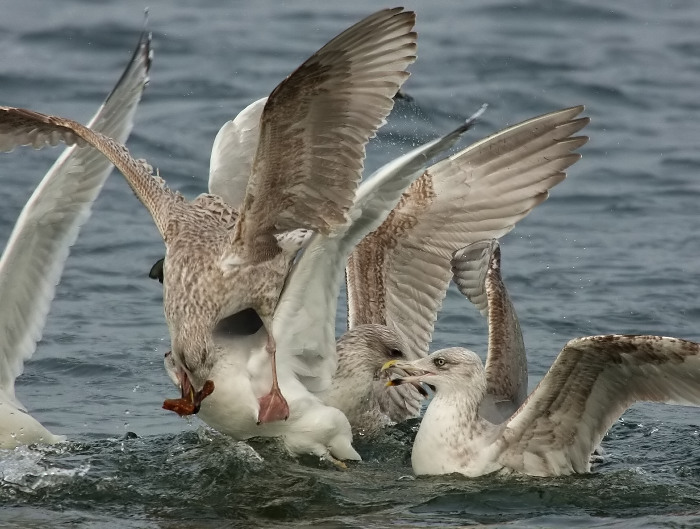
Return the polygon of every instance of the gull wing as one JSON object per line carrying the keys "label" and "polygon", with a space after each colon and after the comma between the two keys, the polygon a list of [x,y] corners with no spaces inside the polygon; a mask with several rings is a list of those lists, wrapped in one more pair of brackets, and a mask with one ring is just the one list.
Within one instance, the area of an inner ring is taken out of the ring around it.
{"label": "gull wing", "polygon": [[[23,369],[23,362],[32,355],[40,338],[52,300],[71,246],[77,237],[80,226],[87,220],[92,205],[112,168],[110,162],[96,150],[78,148],[74,146],[66,149],[47,173],[23,209],[10,237],[0,262],[0,371],[0,389],[14,398],[14,381]],[[90,122],[89,126],[124,142],[131,131],[136,110],[146,84],[151,61],[150,35],[144,32],[126,69],[111,93]]]}
{"label": "gull wing", "polygon": [[364,19],[329,42],[304,63],[272,92],[262,113],[259,142],[239,221],[232,240],[244,242],[240,251],[253,261],[267,258],[280,251],[272,234],[302,228],[310,229],[327,235],[346,222],[363,169],[366,143],[383,123],[393,106],[393,96],[408,76],[405,68],[415,60],[416,35],[412,30],[415,20],[415,13],[396,8],[380,11]]}
{"label": "gull wing", "polygon": [[500,237],[510,231],[517,222],[548,197],[548,190],[565,178],[565,169],[580,159],[580,155],[572,152],[587,142],[587,136],[571,137],[589,122],[588,118],[576,118],[583,110],[582,105],[543,115],[508,128],[474,144],[431,167],[411,185],[384,223],[355,247],[348,265],[348,296],[349,300],[370,299],[371,303],[349,303],[349,326],[372,323],[389,325],[407,342],[409,358],[419,358],[427,354],[436,317],[451,278],[450,262],[453,252],[474,241]]}
{"label": "gull wing", "polygon": [[451,259],[453,278],[461,293],[466,297],[488,318],[488,351],[486,363],[487,394],[506,418],[519,408],[527,396],[527,360],[522,333],[517,316],[501,276],[501,251],[497,240],[493,239],[474,243],[456,252]]}
{"label": "gull wing", "polygon": [[180,202],[183,198],[168,189],[162,179],[151,174],[151,168],[143,160],[135,160],[123,143],[72,120],[56,116],[51,116],[25,109],[0,106],[0,151],[9,151],[18,145],[30,145],[38,149],[48,145],[55,145],[59,142],[83,147],[88,144],[97,150],[122,173],[137,197],[149,211],[160,233],[167,242],[166,236],[171,207],[176,202]]}
{"label": "gull wing", "polygon": [[235,209],[240,210],[243,204],[247,185],[251,175],[260,135],[262,113],[268,98],[264,97],[249,105],[237,115],[235,119],[227,122],[221,127],[214,141],[211,154],[209,180],[209,192],[219,196],[227,203]]}
{"label": "gull wing", "polygon": [[574,339],[567,343],[544,378],[508,423],[496,447],[500,451],[499,462],[511,468],[533,475],[554,475],[587,472],[590,468],[589,457],[613,423],[629,406],[638,401],[653,401],[700,406],[700,345],[680,339],[656,336],[607,335]]}
{"label": "gull wing", "polygon": [[335,315],[343,271],[349,254],[357,243],[380,224],[396,204],[406,187],[422,173],[428,160],[449,149],[474,121],[468,121],[450,133],[409,152],[380,168],[360,185],[355,202],[350,212],[351,223],[345,226],[342,232],[332,237],[316,233],[291,271],[280,298],[273,321],[273,332],[277,342],[277,367],[291,372],[303,382],[310,392],[319,392],[328,388],[337,366],[335,327]]}

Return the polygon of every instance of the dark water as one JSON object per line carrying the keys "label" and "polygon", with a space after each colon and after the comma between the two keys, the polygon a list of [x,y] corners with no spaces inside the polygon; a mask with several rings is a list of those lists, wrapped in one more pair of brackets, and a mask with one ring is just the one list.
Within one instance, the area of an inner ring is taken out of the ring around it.
{"label": "dark water", "polygon": [[[0,454],[0,527],[233,527],[276,526],[353,527],[506,526],[523,527],[700,527],[700,416],[695,408],[636,405],[615,425],[603,443],[607,454],[593,475],[556,479],[506,478],[410,478],[410,443],[416,423],[393,428],[375,443],[357,440],[365,461],[343,473],[311,459],[291,460],[275,442],[237,443],[159,409],[164,397],[175,395],[161,365],[169,340],[162,312],[160,287],[145,276],[164,248],[151,220],[117,173],[108,182],[69,259],[41,343],[18,383],[18,396],[52,432],[67,434],[72,442],[58,447],[23,449]],[[473,139],[540,113],[583,102],[592,120],[583,159],[545,203],[503,240],[504,272],[524,330],[534,385],[569,338],[598,333],[656,333],[699,341],[700,185],[700,5],[696,2],[521,1],[452,1],[406,2],[418,11],[419,58],[405,87],[415,101],[400,103],[368,153],[370,169],[459,122],[486,101],[491,105]],[[218,128],[251,101],[265,94],[325,41],[380,6],[375,2],[239,2],[150,0],[155,55],[150,84],[129,147],[158,167],[171,185],[191,197],[205,190],[211,144]],[[137,2],[24,0],[3,3],[0,26],[0,102],[88,120],[111,87],[128,58],[140,30],[143,5]],[[22,205],[60,151],[19,151],[0,157],[0,241],[5,241]],[[485,324],[468,303],[451,291],[436,329],[435,347],[459,344],[485,351]]]}

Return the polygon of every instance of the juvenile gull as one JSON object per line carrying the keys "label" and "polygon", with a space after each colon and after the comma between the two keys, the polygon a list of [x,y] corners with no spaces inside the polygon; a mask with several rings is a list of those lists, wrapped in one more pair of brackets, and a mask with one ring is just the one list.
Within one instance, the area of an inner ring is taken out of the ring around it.
{"label": "juvenile gull", "polygon": [[[380,227],[361,241],[354,250],[347,264],[348,320],[349,331],[338,343],[339,368],[326,402],[344,411],[356,428],[369,429],[387,419],[398,421],[418,415],[422,395],[408,388],[384,388],[377,375],[385,362],[398,355],[396,345],[376,348],[360,343],[367,335],[373,341],[377,332],[394,337],[389,343],[403,342],[404,347],[398,349],[408,360],[427,356],[435,319],[452,276],[450,265],[452,253],[473,241],[502,236],[548,196],[548,190],[566,178],[564,170],[581,158],[573,151],[587,142],[587,136],[573,136],[589,122],[589,118],[577,118],[584,108],[579,106],[546,114],[505,129],[435,164],[410,186],[398,204]],[[372,334],[363,333],[364,328],[374,328]]]}
{"label": "juvenile gull", "polygon": [[[584,143],[586,138],[570,138],[588,122],[587,118],[575,119],[583,108],[577,107],[542,116],[507,129],[473,146],[428,170],[423,180],[439,182],[439,192],[428,207],[415,206],[416,194],[404,196],[400,207],[393,213],[393,224],[388,221],[377,231],[405,237],[401,243],[406,247],[425,245],[429,251],[436,251],[429,239],[414,239],[433,213],[448,217],[454,213],[459,215],[473,203],[477,206],[471,214],[477,219],[469,227],[478,227],[491,222],[497,230],[499,219],[488,218],[495,208],[502,205],[503,224],[508,230],[515,221],[512,214],[523,216],[529,211],[528,204],[541,202],[546,196],[543,192],[563,178],[562,170],[580,157],[570,151]],[[311,377],[303,378],[311,391],[320,395],[324,402],[340,409],[346,414],[355,432],[370,433],[392,421],[398,421],[418,414],[423,396],[411,386],[386,389],[377,374],[388,359],[404,357],[404,340],[392,329],[380,322],[353,326],[338,342],[338,366],[331,387],[324,390],[325,383],[317,385]],[[308,277],[308,288],[298,287],[301,292],[296,300],[297,316],[287,321],[290,328],[302,330],[305,335],[297,347],[311,351],[328,351],[334,335],[334,318],[338,288],[332,278],[342,273],[343,258],[328,259],[327,254],[346,254],[371,229],[364,226],[359,210],[377,225],[399,198],[398,194],[391,201],[383,202],[379,217],[377,208],[360,205],[351,218],[358,218],[356,230],[306,251],[315,255],[304,260],[317,273]],[[227,173],[218,168],[232,166],[249,167],[250,152],[254,149],[257,124],[264,99],[252,104],[221,129],[214,144],[209,182],[210,190],[217,188],[233,206],[240,200],[244,186],[234,177],[244,172]],[[239,417],[245,411],[244,398],[230,396],[226,408],[211,403],[199,416],[208,424],[237,438],[253,436]],[[233,338],[229,335],[225,344],[222,339],[222,365],[232,364],[224,371],[234,371],[247,382],[228,383],[229,387],[243,388],[253,380],[249,359],[250,338]],[[373,289],[375,282],[366,289],[360,289],[354,303],[362,304],[383,303],[384,291]],[[498,178],[519,177],[521,182],[512,182],[512,189],[501,182],[501,189],[511,189],[504,197],[484,198],[490,184],[499,182]],[[457,188],[474,173],[478,174],[472,193],[466,192],[453,196],[443,191],[454,184]],[[447,258],[437,261],[437,268],[444,267],[449,278],[449,255],[455,240],[470,241],[472,236],[466,231],[447,244]],[[434,283],[436,279],[422,274],[424,267],[412,269],[415,276],[410,278],[415,284]],[[418,221],[409,226],[419,228],[400,232],[395,226],[410,214],[414,214]],[[377,244],[394,245],[396,241],[384,236]],[[499,161],[514,169],[504,176]],[[431,332],[435,315],[423,312],[428,317]],[[335,361],[334,357],[317,352],[317,357]],[[514,158],[511,151],[522,152],[522,159]],[[381,247],[374,254],[383,251],[390,254],[391,248]],[[384,263],[398,262],[392,254]],[[384,274],[392,280],[397,280],[390,270]],[[171,361],[166,358],[166,365],[173,376]],[[233,403],[239,403],[242,409],[232,410]],[[440,182],[444,175],[452,179],[446,183]],[[319,283],[316,276],[331,278]],[[434,229],[434,233],[440,241],[440,230]],[[430,336],[429,332],[424,345],[426,351]],[[158,278],[157,265],[151,273]],[[479,206],[487,211],[479,216]],[[404,157],[394,163],[398,168]],[[217,378],[232,381],[221,374]],[[466,127],[451,133],[460,134]],[[446,289],[447,281],[440,288]]]}
{"label": "juvenile gull", "polygon": [[700,402],[700,345],[680,339],[656,336],[607,335],[574,339],[568,342],[544,378],[517,412],[505,423],[496,426],[478,416],[479,405],[486,392],[486,378],[480,358],[473,352],[458,348],[440,351],[420,360],[396,365],[411,374],[394,382],[425,382],[436,390],[422,421],[412,452],[413,470],[417,475],[459,473],[473,477],[501,470],[540,476],[553,476],[590,471],[589,457],[615,420],[632,404],[639,401],[653,401],[699,406]]}
{"label": "juvenile gull", "polygon": [[[112,168],[111,162],[95,150],[70,147],[64,151],[45,176],[21,212],[0,260],[0,383],[0,448],[13,448],[21,444],[42,443],[52,444],[64,440],[63,436],[53,435],[29,414],[15,395],[15,380],[23,372],[23,364],[34,352],[41,335],[53,297],[71,247],[77,238],[80,227],[88,218],[92,206]],[[113,90],[87,126],[125,142],[132,128],[134,116],[144,88],[148,81],[148,72],[151,61],[150,35],[143,33],[130,62]]]}
{"label": "juvenile gull", "polygon": [[[404,189],[422,173],[426,160],[450,147],[468,127],[468,122],[446,136],[413,150],[383,167],[362,183],[350,213],[351,221],[333,236],[314,235],[306,249],[295,264],[286,283],[274,315],[272,331],[277,334],[279,384],[289,401],[290,413],[288,420],[257,425],[258,397],[269,382],[269,356],[265,354],[266,332],[254,314],[244,312],[222,321],[213,334],[218,353],[211,376],[217,389],[211,396],[202,402],[199,417],[214,428],[237,439],[246,439],[256,436],[279,437],[293,454],[314,454],[331,460],[360,458],[353,448],[351,428],[345,415],[337,409],[323,403],[321,397],[330,384],[336,368],[334,317],[343,269],[347,256],[357,242],[370,231],[378,226],[397,202]],[[171,356],[166,353],[165,366],[175,384],[180,385]]]}
{"label": "juvenile gull", "polygon": [[[313,395],[344,412],[356,432],[370,433],[392,420],[400,420],[418,413],[422,396],[410,386],[386,389],[377,375],[386,360],[404,356],[405,345],[402,337],[387,325],[376,323],[354,325],[338,342],[336,361],[334,324],[339,282],[347,256],[360,240],[383,220],[401,198],[401,203],[391,215],[393,220],[376,231],[407,238],[399,242],[406,247],[425,245],[431,251],[441,242],[440,230],[436,228],[433,234],[439,243],[431,243],[431,238],[411,239],[420,229],[393,232],[398,221],[412,212],[417,218],[416,229],[431,221],[422,216],[460,214],[472,207],[473,222],[454,237],[454,241],[470,241],[469,227],[498,235],[545,198],[547,189],[564,178],[562,170],[580,157],[571,150],[584,143],[586,138],[572,138],[589,120],[576,118],[583,108],[577,107],[542,116],[500,132],[431,167],[426,173],[421,170],[407,178],[399,178],[388,195],[374,177],[362,183],[369,192],[360,192],[351,216],[354,224],[332,238],[317,236],[306,250],[291,274],[274,318],[285,334],[285,365],[291,361],[288,381],[298,380],[304,388],[300,395]],[[260,373],[267,374],[266,359],[253,351],[264,342],[264,330],[253,327],[259,334],[255,337],[216,336],[222,351],[214,378],[221,399],[210,398],[200,411],[200,418],[216,429],[238,438],[260,435],[278,435],[289,439],[293,426],[263,429],[250,427],[250,417]],[[240,145],[252,144],[245,134],[255,134],[255,120],[248,121],[259,101],[227,125],[229,137]],[[439,190],[428,207],[410,209],[419,194],[400,194],[418,174]],[[353,303],[381,303],[385,292],[374,288],[359,289]],[[419,266],[411,270],[416,276],[400,278],[418,285],[437,281]],[[428,256],[442,275],[449,270],[453,241],[448,241],[447,258],[436,262],[435,256]],[[477,175],[471,183],[472,193],[450,194],[442,190],[459,187]],[[409,153],[386,167],[401,167]],[[396,244],[395,240],[385,237],[376,244]],[[488,191],[491,184],[501,193],[491,197]],[[373,201],[369,201],[371,186],[377,184]],[[241,194],[234,193],[227,198],[234,203]],[[389,270],[385,275],[394,281],[400,280]],[[513,169],[506,174],[498,169],[506,165]],[[394,263],[399,260],[393,255],[383,263]],[[166,366],[173,375],[171,362],[166,357]],[[463,127],[451,133],[455,137],[463,131]],[[216,144],[225,136],[220,132]],[[236,151],[240,161],[243,150]],[[210,186],[218,184],[210,177]],[[429,315],[431,326],[435,315]]]}
{"label": "juvenile gull", "polygon": [[[468,349],[452,348],[438,351],[425,358],[409,362],[388,362],[384,369],[400,368],[405,374],[388,384],[425,383],[434,389],[434,395],[422,420],[412,451],[412,466],[416,475],[459,473],[472,477],[495,472],[515,472],[538,476],[553,476],[590,471],[590,456],[614,421],[632,404],[639,401],[653,401],[700,406],[700,345],[680,339],[656,336],[606,335],[574,339],[567,343],[544,378],[516,411],[499,425],[483,417],[483,402],[503,389],[493,387],[493,383],[478,356]],[[492,351],[492,342],[498,342],[503,323],[489,320],[489,356]],[[499,366],[501,373],[508,373],[506,366]]]}
{"label": "juvenile gull", "polygon": [[406,67],[415,60],[414,13],[397,8],[383,10],[371,15],[330,41],[273,90],[263,109],[256,152],[241,209],[237,211],[218,196],[204,194],[189,202],[165,186],[163,180],[150,174],[145,165],[133,159],[122,144],[70,120],[20,109],[0,107],[0,147],[11,148],[18,144],[31,144],[37,148],[54,141],[94,145],[116,165],[152,216],[167,246],[164,268],[164,309],[171,336],[172,356],[180,382],[182,399],[166,401],[165,406],[182,414],[196,413],[203,399],[215,389],[209,377],[214,362],[212,332],[222,320],[245,309],[255,309],[267,331],[267,350],[271,375],[267,393],[259,398],[258,422],[270,422],[288,417],[289,408],[278,386],[272,316],[290,264],[306,237],[277,237],[304,229],[330,236],[345,224],[362,171],[367,141],[381,125],[393,106],[392,97],[407,77]]}

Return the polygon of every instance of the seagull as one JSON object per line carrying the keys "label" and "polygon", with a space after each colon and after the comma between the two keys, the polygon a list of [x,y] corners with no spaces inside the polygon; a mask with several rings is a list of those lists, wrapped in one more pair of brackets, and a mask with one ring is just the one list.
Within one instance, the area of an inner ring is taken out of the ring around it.
{"label": "seagull", "polygon": [[[579,116],[584,107],[576,106],[542,115],[505,129],[490,136],[432,166],[408,188],[397,205],[381,226],[361,241],[353,251],[347,263],[348,331],[337,345],[339,366],[326,402],[344,411],[357,431],[369,432],[384,424],[418,416],[425,393],[414,387],[385,388],[380,373],[383,363],[393,359],[417,359],[427,356],[436,317],[449,286],[452,254],[467,244],[486,238],[497,238],[509,232],[517,222],[548,197],[550,189],[565,179],[565,170],[582,157],[573,151],[588,142],[587,136],[575,136],[590,120]],[[378,333],[384,337],[384,347],[375,346]],[[526,359],[524,371],[517,376],[527,384]]]}
{"label": "seagull", "polygon": [[[574,107],[535,118],[500,132],[452,157],[452,162],[445,161],[422,173],[422,180],[434,179],[445,188],[459,184],[460,173],[455,171],[461,167],[463,180],[470,177],[475,166],[481,170],[471,195],[467,192],[451,202],[449,193],[437,194],[430,208],[421,208],[423,217],[417,215],[416,229],[423,227],[433,213],[447,216],[456,211],[462,213],[459,198],[467,208],[470,196],[487,211],[490,204],[482,198],[489,185],[489,178],[496,179],[505,176],[499,171],[498,156],[505,163],[526,174],[520,184],[524,201],[536,195],[536,204],[548,197],[541,192],[564,178],[561,171],[579,159],[580,155],[570,152],[586,142],[586,137],[571,137],[588,123],[588,118],[576,118],[583,107]],[[376,374],[388,359],[403,356],[404,341],[397,332],[383,324],[365,323],[353,326],[337,343],[338,365],[331,387],[320,392],[323,401],[342,410],[348,417],[355,433],[367,434],[384,425],[418,415],[423,397],[420,391],[406,386],[386,390]],[[209,187],[235,206],[242,200],[244,185],[234,176],[243,174],[254,152],[259,120],[265,100],[261,99],[252,104],[219,131],[212,152]],[[228,406],[225,416],[231,420],[210,419],[212,404],[199,417],[216,429],[227,432],[238,439],[252,436]],[[333,319],[328,320],[328,326],[320,327],[301,317],[290,325],[299,326],[309,333],[309,350],[324,342],[329,347],[328,337],[334,337]],[[376,232],[391,233],[400,219],[411,213],[417,193],[407,194],[402,198],[403,205],[395,209],[392,222],[388,220]],[[359,295],[351,300],[350,313],[354,310],[352,303],[362,304],[380,303],[384,296],[381,290],[355,288]],[[315,318],[327,319],[327,314],[335,314],[335,299],[330,307],[324,299],[315,299],[307,304],[316,307]],[[221,349],[235,351],[231,356],[247,358],[246,345],[240,341],[234,345],[229,341]],[[420,229],[397,235],[403,247],[419,246],[423,241],[410,238]],[[422,267],[416,267],[413,281],[417,286],[436,281],[427,275],[421,276]],[[343,251],[348,252],[369,230],[365,230],[360,237],[350,230]],[[520,210],[515,192],[503,201],[524,216],[530,209]],[[251,376],[246,361],[238,359],[235,371],[249,380]],[[479,112],[459,128],[444,138],[457,137],[479,116]],[[151,271],[151,277],[162,277],[162,262],[158,261]],[[424,311],[429,317],[430,330],[423,346],[427,350],[435,315]],[[511,157],[510,150],[520,149],[522,160],[516,165]],[[168,356],[165,367],[173,378],[172,364]],[[240,171],[227,173],[219,168],[241,167]],[[449,258],[443,258],[438,262],[449,271]],[[451,184],[439,183],[446,174],[451,175]],[[383,248],[390,256],[386,263],[397,262],[396,256]],[[258,332],[260,325],[253,324],[246,333]],[[338,288],[331,282],[326,288],[337,294]],[[325,335],[318,339],[310,329],[317,329]],[[385,237],[379,243],[392,245],[396,242]],[[357,398],[359,383],[364,389],[362,398]],[[316,271],[324,270],[320,262],[311,267]],[[390,269],[384,273],[391,280],[396,280]],[[486,212],[482,224],[493,222]],[[328,261],[342,267],[344,259]],[[231,402],[245,402],[241,397],[231,397]],[[517,219],[507,219],[508,230]],[[428,250],[435,253],[436,247],[426,243]],[[229,329],[228,336],[243,332]],[[351,259],[347,276],[353,275]],[[393,165],[400,166],[404,158],[400,158]],[[538,179],[544,181],[543,188],[537,185]],[[447,281],[443,281],[441,289],[447,289]],[[436,256],[427,256],[435,264]],[[388,209],[382,213],[382,219],[387,215]],[[364,255],[373,255],[371,249]],[[337,270],[330,275],[342,273]]]}
{"label": "seagull", "polygon": [[[269,359],[263,352],[266,331],[254,315],[241,313],[222,322],[213,336],[221,351],[211,376],[217,391],[202,404],[198,417],[214,429],[240,440],[256,436],[280,437],[291,453],[312,453],[330,459],[357,459],[351,452],[351,428],[357,433],[370,433],[389,422],[387,414],[413,403],[415,415],[423,397],[407,386],[385,389],[376,376],[387,357],[403,356],[404,340],[386,325],[370,324],[356,325],[338,341],[336,353],[335,315],[339,290],[347,258],[359,242],[383,222],[397,204],[402,204],[395,211],[405,211],[412,198],[402,193],[417,178],[437,180],[451,175],[454,186],[474,174],[489,175],[474,186],[477,205],[485,206],[491,203],[483,198],[489,179],[501,176],[498,160],[528,173],[506,198],[501,212],[508,211],[507,205],[513,203],[513,211],[502,220],[506,229],[546,197],[541,194],[564,177],[561,171],[579,158],[572,150],[586,142],[584,138],[572,138],[589,120],[575,117],[584,109],[578,107],[542,116],[502,131],[433,166],[426,172],[423,168],[426,161],[450,147],[473,122],[473,117],[451,133],[402,156],[362,182],[350,216],[354,221],[332,237],[315,234],[290,273],[273,318],[273,331],[278,334],[278,371],[281,388],[289,398],[290,416],[288,421],[256,426],[257,398],[267,385]],[[217,136],[216,144],[253,145],[247,134],[255,135],[257,119],[251,117],[263,103],[257,101],[225,127],[229,132]],[[171,354],[166,354],[165,366],[174,383],[180,384]],[[227,149],[239,157],[236,163],[245,166],[245,149]],[[462,208],[453,204],[432,210],[446,214]],[[486,211],[482,225],[498,225],[499,219],[493,219]],[[226,199],[235,204],[242,194],[232,190]],[[522,152],[524,161],[513,159],[512,152]],[[472,203],[462,194],[463,208]],[[367,300],[373,300],[376,292],[368,291]],[[525,198],[518,203],[519,189]],[[210,189],[218,183],[210,178]]]}
{"label": "seagull", "polygon": [[171,337],[172,354],[181,388],[181,398],[165,400],[164,407],[183,415],[197,413],[202,401],[216,389],[209,375],[215,360],[212,332],[221,321],[243,310],[254,309],[268,331],[266,347],[271,374],[269,391],[259,399],[258,422],[264,423],[287,419],[290,409],[280,390],[277,374],[275,334],[272,330],[272,317],[290,265],[307,238],[308,230],[330,236],[346,223],[363,167],[366,145],[393,107],[393,96],[408,76],[405,70],[416,58],[415,13],[398,8],[377,11],[330,41],[273,90],[263,108],[256,150],[241,209],[235,210],[217,195],[203,194],[191,201],[170,190],[161,178],[150,173],[148,164],[135,160],[121,143],[71,120],[16,108],[0,107],[0,148],[8,149],[20,144],[32,144],[35,148],[60,139],[68,144],[91,144],[113,162],[150,213],[167,247],[164,268],[164,310]]}
{"label": "seagull", "polygon": [[[378,226],[395,206],[406,187],[423,173],[426,161],[451,147],[472,124],[473,120],[466,122],[447,135],[414,149],[381,168],[362,182],[348,216],[353,220],[332,236],[316,233],[312,235],[306,248],[292,267],[273,317],[272,331],[277,335],[279,385],[289,401],[290,415],[286,421],[257,423],[259,397],[270,382],[269,357],[265,351],[267,332],[256,313],[243,311],[224,320],[216,327],[212,337],[219,353],[212,371],[212,380],[217,389],[201,405],[198,416],[211,427],[238,440],[259,436],[280,438],[292,454],[313,454],[342,466],[341,460],[360,460],[359,456],[352,446],[352,432],[346,416],[339,410],[323,402],[322,396],[329,387],[336,368],[334,316],[345,263],[349,254],[360,239]],[[177,387],[181,384],[171,353],[166,353],[164,361],[166,370]]]}
{"label": "seagull", "polygon": [[[64,436],[54,435],[30,415],[15,395],[15,380],[23,372],[23,363],[33,354],[42,332],[52,300],[71,246],[77,238],[80,227],[89,217],[91,207],[112,168],[112,164],[95,150],[70,147],[65,150],[45,176],[23,209],[0,260],[0,360],[0,448],[10,449],[20,445],[38,443],[52,444],[66,440]],[[112,92],[88,124],[93,129],[125,142],[131,131],[136,110],[146,84],[152,56],[150,35],[144,32],[127,67]],[[21,141],[32,141],[28,136]]]}
{"label": "seagull", "polygon": [[[467,349],[456,347],[441,350],[419,360],[387,362],[383,369],[389,373],[398,367],[404,374],[389,381],[389,385],[427,384],[435,391],[423,418],[412,451],[412,467],[416,475],[434,475],[456,473],[471,477],[492,473],[518,473],[536,476],[555,476],[589,472],[591,455],[615,420],[632,404],[641,400],[700,406],[700,344],[676,338],[644,335],[607,335],[576,338],[567,343],[543,379],[514,413],[497,424],[483,416],[484,401],[495,400],[490,395],[520,393],[494,384],[493,374],[499,371],[518,386],[517,370],[490,356],[499,344],[510,343],[509,326],[496,319],[489,319],[489,354],[486,370],[477,354]],[[489,291],[489,304],[499,304],[498,296]],[[483,244],[487,255],[494,242],[487,241]]]}

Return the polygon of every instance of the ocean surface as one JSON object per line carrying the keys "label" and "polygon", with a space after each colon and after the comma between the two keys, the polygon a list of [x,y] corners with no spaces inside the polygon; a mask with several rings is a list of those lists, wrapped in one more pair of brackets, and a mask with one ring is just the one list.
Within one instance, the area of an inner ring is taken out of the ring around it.
{"label": "ocean surface", "polygon": [[[343,472],[311,458],[292,459],[274,440],[237,443],[204,427],[198,419],[187,421],[161,409],[162,401],[177,394],[162,368],[162,354],[170,348],[159,284],[146,277],[152,264],[163,255],[164,246],[148,214],[116,171],[109,179],[66,264],[41,342],[17,384],[18,397],[50,431],[69,436],[66,444],[0,452],[0,527],[178,528],[261,527],[700,527],[700,414],[697,408],[638,404],[624,414],[602,442],[606,453],[592,474],[555,479],[506,477],[413,479],[409,452],[417,421],[390,428],[378,440],[356,440],[364,460]],[[653,333],[700,341],[700,30],[700,4],[694,0],[617,2],[603,0],[515,1],[507,0],[405,2],[418,13],[419,57],[404,88],[413,100],[400,102],[368,150],[369,171],[414,146],[450,129],[486,102],[490,107],[463,145],[522,120],[560,108],[584,103],[592,120],[582,158],[547,200],[502,240],[504,276],[522,323],[533,388],[569,338],[602,333]],[[151,77],[129,144],[133,153],[150,161],[172,186],[191,198],[206,190],[210,149],[217,129],[251,101],[267,94],[309,55],[342,30],[384,5],[368,0],[345,2],[244,2],[165,0],[133,1],[27,0],[3,3],[0,21],[0,104],[25,107],[87,121],[112,87],[135,47],[148,5],[155,54]],[[25,201],[61,151],[20,149],[0,156],[0,248],[4,244]],[[450,292],[435,329],[434,348],[461,344],[485,354],[487,327],[477,311],[455,291]]]}

